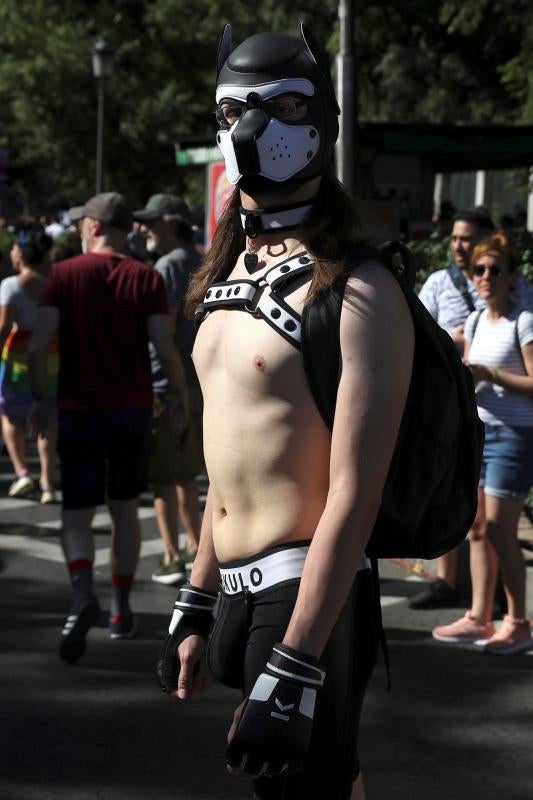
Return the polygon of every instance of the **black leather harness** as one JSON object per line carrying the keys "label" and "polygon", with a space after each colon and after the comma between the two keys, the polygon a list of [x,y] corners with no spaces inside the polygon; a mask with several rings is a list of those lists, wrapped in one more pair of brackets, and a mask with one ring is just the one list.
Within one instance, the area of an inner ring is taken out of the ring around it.
{"label": "black leather harness", "polygon": [[245,311],[265,321],[298,350],[301,350],[302,317],[285,302],[279,292],[300,276],[312,273],[314,262],[307,252],[302,252],[274,266],[256,280],[250,278],[226,281],[213,284],[206,293],[204,299],[195,310],[195,322],[197,329],[210,312],[222,308],[226,308]]}

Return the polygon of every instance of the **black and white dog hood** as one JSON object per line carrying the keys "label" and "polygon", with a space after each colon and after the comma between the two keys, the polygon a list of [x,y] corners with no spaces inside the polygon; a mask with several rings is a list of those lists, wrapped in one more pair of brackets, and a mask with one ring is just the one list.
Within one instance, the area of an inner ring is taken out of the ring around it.
{"label": "black and white dog hood", "polygon": [[[301,38],[283,34],[263,33],[251,36],[231,51],[231,26],[226,25],[219,43],[217,66],[218,74],[216,96],[217,105],[233,101],[247,105],[242,114],[231,126],[222,124],[216,139],[225,159],[227,179],[247,191],[296,186],[326,171],[330,165],[339,130],[338,119],[339,110],[326,56],[308,29],[301,23]],[[284,96],[296,98],[305,104],[305,113],[296,120],[281,121],[268,113],[268,102]]]}

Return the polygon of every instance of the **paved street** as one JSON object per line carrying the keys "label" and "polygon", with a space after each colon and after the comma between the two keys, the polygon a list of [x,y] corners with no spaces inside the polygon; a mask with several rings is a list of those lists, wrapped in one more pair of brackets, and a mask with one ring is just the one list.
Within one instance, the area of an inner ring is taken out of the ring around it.
{"label": "paved street", "polygon": [[[152,672],[176,590],[151,583],[150,575],[159,558],[160,547],[149,496],[142,497],[143,548],[133,604],[140,620],[139,636],[133,641],[110,641],[104,619],[90,635],[87,655],[74,667],[65,666],[57,656],[58,635],[69,606],[70,593],[59,541],[59,506],[42,507],[33,500],[11,500],[6,497],[10,477],[4,455],[0,460],[0,583],[1,589],[0,800],[238,800],[252,797],[246,781],[228,777],[223,768],[225,732],[239,698],[235,692],[216,686],[188,704],[172,703],[157,690]],[[474,647],[437,645],[429,635],[433,625],[456,618],[458,611],[414,612],[407,609],[407,599],[419,589],[421,579],[404,565],[384,561],[381,566],[384,615],[390,654],[393,688],[388,694],[382,657],[368,693],[362,728],[361,756],[369,800],[531,800],[533,796],[533,653],[512,657],[490,657]],[[96,583],[103,609],[108,607],[109,551],[109,520],[103,510],[96,516]],[[529,559],[529,613],[533,613],[533,553],[526,551]],[[528,525],[520,535],[533,539]]]}

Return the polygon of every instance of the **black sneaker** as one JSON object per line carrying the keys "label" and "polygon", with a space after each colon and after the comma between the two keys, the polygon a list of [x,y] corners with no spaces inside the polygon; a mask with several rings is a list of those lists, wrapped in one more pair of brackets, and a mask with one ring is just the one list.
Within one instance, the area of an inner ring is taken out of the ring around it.
{"label": "black sneaker", "polygon": [[68,616],[62,632],[62,639],[59,650],[59,655],[66,663],[71,664],[78,660],[84,653],[86,649],[86,636],[90,628],[97,623],[100,613],[100,607],[96,600],[86,604],[76,613]]}
{"label": "black sneaker", "polygon": [[426,609],[449,608],[457,607],[459,604],[459,595],[457,590],[449,586],[444,580],[438,578],[429,583],[425,589],[411,598],[408,604],[409,608],[416,609]]}

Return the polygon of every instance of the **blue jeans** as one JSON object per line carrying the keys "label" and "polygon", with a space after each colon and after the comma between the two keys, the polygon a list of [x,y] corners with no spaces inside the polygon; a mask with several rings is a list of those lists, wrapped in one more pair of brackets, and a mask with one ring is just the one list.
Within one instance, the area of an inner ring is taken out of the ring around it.
{"label": "blue jeans", "polygon": [[479,486],[489,495],[501,498],[526,497],[533,482],[533,428],[527,427],[512,427],[505,425],[495,425],[485,424],[485,441]]}

